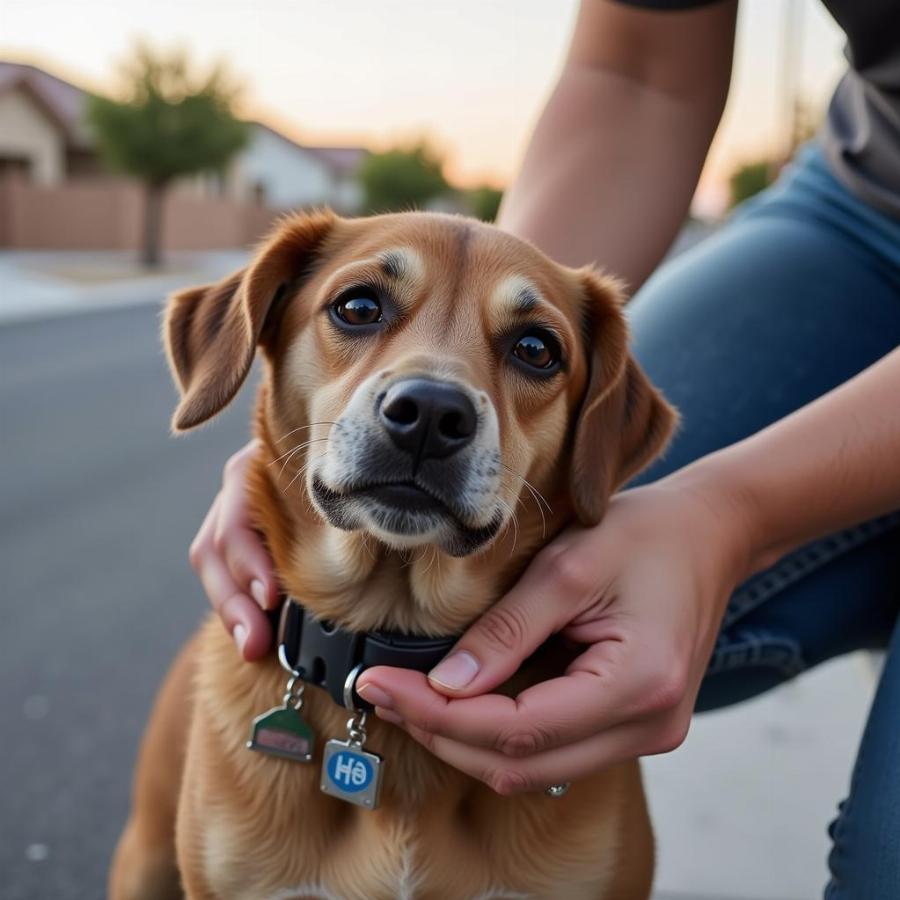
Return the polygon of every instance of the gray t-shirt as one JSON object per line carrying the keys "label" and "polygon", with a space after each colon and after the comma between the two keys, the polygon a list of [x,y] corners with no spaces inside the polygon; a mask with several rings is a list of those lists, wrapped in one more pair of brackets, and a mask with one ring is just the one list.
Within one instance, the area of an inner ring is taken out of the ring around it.
{"label": "gray t-shirt", "polygon": [[[834,173],[860,198],[890,215],[900,219],[900,0],[821,0],[847,36],[846,56],[850,65],[833,94],[820,139]],[[623,4],[663,10],[678,10],[708,5],[721,0],[617,0]]]}

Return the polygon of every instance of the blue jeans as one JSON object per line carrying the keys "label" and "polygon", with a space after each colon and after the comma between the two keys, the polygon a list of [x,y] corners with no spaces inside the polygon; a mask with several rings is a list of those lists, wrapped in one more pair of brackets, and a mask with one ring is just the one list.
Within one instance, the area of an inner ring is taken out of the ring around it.
{"label": "blue jeans", "polygon": [[[635,352],[650,377],[682,412],[682,427],[667,455],[635,482],[650,482],[708,453],[746,437],[842,383],[900,345],[900,223],[858,201],[832,176],[817,147],[807,147],[777,184],[744,206],[715,236],[659,268],[628,307]],[[856,761],[850,794],[833,825],[827,900],[897,900],[900,896],[900,628],[895,628],[900,610],[900,511],[805,546],[740,586],[730,601],[698,700],[698,710],[721,707],[761,693],[834,656],[862,648],[891,647]],[[900,384],[897,405],[891,413],[900,416]]]}

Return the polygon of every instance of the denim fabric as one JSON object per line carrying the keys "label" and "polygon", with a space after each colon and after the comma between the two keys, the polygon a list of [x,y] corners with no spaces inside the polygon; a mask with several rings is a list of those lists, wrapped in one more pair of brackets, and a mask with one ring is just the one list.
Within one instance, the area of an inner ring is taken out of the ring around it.
{"label": "denim fabric", "polygon": [[[853,197],[830,173],[817,147],[807,147],[776,185],[743,207],[715,236],[661,267],[628,306],[635,352],[651,379],[682,412],[682,427],[667,455],[634,482],[650,482],[706,454],[748,436],[849,379],[900,344],[900,223]],[[900,510],[803,547],[741,585],[731,599],[698,701],[698,710],[716,708],[757,695],[834,656],[860,648],[887,647],[900,609]],[[833,828],[832,880],[827,893],[829,900],[900,898],[900,657],[900,639],[895,638],[863,741],[850,796]],[[895,413],[900,416],[900,384]]]}

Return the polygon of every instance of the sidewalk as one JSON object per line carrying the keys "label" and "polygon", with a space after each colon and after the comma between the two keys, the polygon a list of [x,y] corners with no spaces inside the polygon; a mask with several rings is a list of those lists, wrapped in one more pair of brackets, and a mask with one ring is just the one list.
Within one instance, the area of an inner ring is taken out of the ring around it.
{"label": "sidewalk", "polygon": [[[250,252],[236,249],[204,252],[172,252],[165,254],[163,268],[152,273],[140,265],[134,251],[68,251],[0,250],[0,324],[102,309],[112,309],[152,302],[162,302],[171,291],[221,278],[246,263]],[[685,226],[669,254],[674,256],[706,237],[715,227],[707,223],[692,221]]]}
{"label": "sidewalk", "polygon": [[733,708],[696,717],[686,743],[672,754],[643,760],[646,787],[657,843],[656,900],[820,900],[827,878],[826,858],[830,845],[825,831],[847,791],[852,765],[876,682],[872,660],[867,654],[859,653],[831,662],[762,697]]}
{"label": "sidewalk", "polygon": [[112,309],[149,302],[160,302],[175,289],[218,279],[244,264],[249,253],[239,250],[205,252],[182,252],[166,254],[164,268],[151,272],[141,267],[134,253],[129,251],[0,251],[0,325],[10,322],[36,319],[106,308]]}

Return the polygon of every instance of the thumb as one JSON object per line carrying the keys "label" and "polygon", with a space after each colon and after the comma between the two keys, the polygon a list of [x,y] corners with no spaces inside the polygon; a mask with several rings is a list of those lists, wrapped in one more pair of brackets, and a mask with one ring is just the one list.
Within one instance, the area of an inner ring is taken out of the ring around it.
{"label": "thumb", "polygon": [[539,555],[515,586],[472,625],[443,660],[428,673],[428,681],[437,692],[453,697],[474,696],[491,691],[517,671],[522,662],[575,615],[575,606],[582,592],[567,590],[565,580],[561,583],[557,576],[561,570],[560,558],[571,551],[556,549],[557,553]]}

